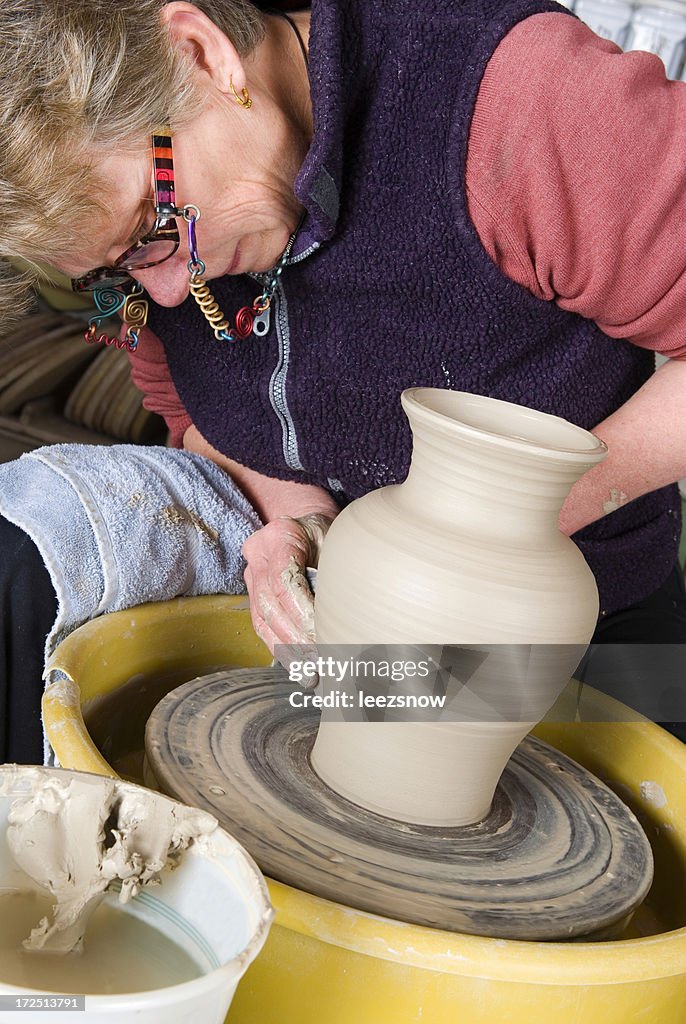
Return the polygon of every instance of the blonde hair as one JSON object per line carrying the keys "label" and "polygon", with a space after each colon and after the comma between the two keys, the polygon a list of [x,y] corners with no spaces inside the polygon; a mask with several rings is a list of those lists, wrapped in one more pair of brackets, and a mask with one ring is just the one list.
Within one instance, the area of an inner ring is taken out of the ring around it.
{"label": "blonde hair", "polygon": [[[155,128],[166,123],[176,130],[198,111],[200,100],[187,56],[173,44],[159,17],[166,0],[0,0],[0,333],[30,305],[30,286],[41,276],[35,261],[59,264],[60,257],[87,242],[107,211],[107,196],[99,194],[93,157],[121,145],[145,144]],[[229,37],[242,58],[258,45],[264,34],[262,15],[249,0],[195,0],[195,4]],[[19,275],[9,264],[16,256],[32,269]]]}

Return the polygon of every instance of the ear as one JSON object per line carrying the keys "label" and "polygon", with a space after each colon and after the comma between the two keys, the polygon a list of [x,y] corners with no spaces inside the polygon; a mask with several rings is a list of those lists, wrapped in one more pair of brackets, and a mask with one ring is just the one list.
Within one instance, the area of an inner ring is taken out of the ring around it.
{"label": "ear", "polygon": [[224,32],[201,11],[191,3],[174,0],[163,7],[160,15],[162,24],[167,30],[173,44],[188,54],[192,61],[208,75],[215,86],[222,93],[229,93],[229,79],[239,92],[246,86],[246,77],[242,62],[235,48]]}

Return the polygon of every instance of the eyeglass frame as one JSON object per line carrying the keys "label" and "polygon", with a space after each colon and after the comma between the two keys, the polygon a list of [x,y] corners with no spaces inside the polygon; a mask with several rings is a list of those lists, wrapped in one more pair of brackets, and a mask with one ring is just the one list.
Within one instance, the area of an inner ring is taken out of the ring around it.
{"label": "eyeglass frame", "polygon": [[[131,280],[129,269],[146,269],[160,264],[171,258],[179,248],[180,238],[176,217],[184,215],[184,210],[176,208],[172,144],[172,137],[168,129],[162,129],[151,136],[153,161],[155,220],[151,230],[123,252],[111,266],[102,266],[70,280],[74,292],[90,292],[102,287],[122,285]],[[173,243],[172,251],[160,259],[138,264],[128,269],[124,265],[133,254],[153,242],[166,240]]]}

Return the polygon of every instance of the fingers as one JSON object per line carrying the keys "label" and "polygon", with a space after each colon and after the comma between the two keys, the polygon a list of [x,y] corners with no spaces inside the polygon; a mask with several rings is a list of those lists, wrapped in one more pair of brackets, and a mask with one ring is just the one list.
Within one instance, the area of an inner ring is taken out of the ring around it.
{"label": "fingers", "polygon": [[278,600],[272,591],[266,593],[262,591],[256,595],[259,606],[259,615],[272,632],[280,644],[296,645],[307,643],[310,639],[303,629],[299,617],[293,615],[290,609],[285,608]]}
{"label": "fingers", "polygon": [[307,515],[294,520],[301,526],[310,546],[308,554],[307,565],[317,568],[318,564],[319,554],[334,517],[329,514],[316,513]]}
{"label": "fingers", "polygon": [[[246,582],[251,599],[251,614],[254,629],[278,661],[287,669],[293,660],[300,662],[304,659],[312,659],[316,653],[311,646],[310,638],[306,637],[306,646],[302,647],[303,639],[297,639],[293,642],[284,642],[284,634],[293,635],[293,624],[282,611],[276,611],[269,599],[257,589],[251,568],[248,566],[245,574]],[[318,675],[301,676],[300,685],[305,689],[311,689],[317,685]]]}
{"label": "fingers", "polygon": [[306,567],[298,563],[297,559],[291,555],[287,567],[280,573],[280,583],[275,589],[280,604],[287,616],[299,623],[299,633],[314,642],[314,596],[306,576]]}
{"label": "fingers", "polygon": [[245,577],[251,604],[251,613],[255,630],[272,651],[277,644],[311,646],[314,639],[314,603],[313,596],[304,574],[309,545],[301,527],[293,520],[277,520],[252,535],[244,545],[243,552],[247,562]]}
{"label": "fingers", "polygon": [[253,595],[256,595],[256,589],[250,566],[248,566],[244,574],[250,600],[250,608],[252,624],[255,631],[258,636],[265,644],[273,655],[275,646],[280,642],[271,629],[265,621],[259,608],[259,600]]}

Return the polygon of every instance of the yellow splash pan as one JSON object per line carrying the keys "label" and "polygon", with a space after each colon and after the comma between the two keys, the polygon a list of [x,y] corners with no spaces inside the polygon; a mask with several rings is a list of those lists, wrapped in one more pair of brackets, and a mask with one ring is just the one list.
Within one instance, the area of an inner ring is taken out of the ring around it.
{"label": "yellow splash pan", "polygon": [[[240,984],[228,1020],[233,1024],[544,1024],[680,1024],[686,1023],[686,747],[650,722],[617,720],[627,715],[617,703],[585,687],[580,708],[582,722],[544,722],[535,732],[608,782],[636,812],[651,841],[655,857],[655,882],[637,925],[619,942],[538,943],[480,938],[409,925],[354,910],[271,880],[268,885],[277,916],[267,944]],[[252,631],[247,603],[244,598],[202,597],[149,605],[97,619],[72,634],[55,652],[48,669],[60,669],[69,679],[48,685],[43,703],[47,733],[62,766],[111,775],[139,773],[144,714],[171,686],[221,666],[269,664],[269,655]]]}

